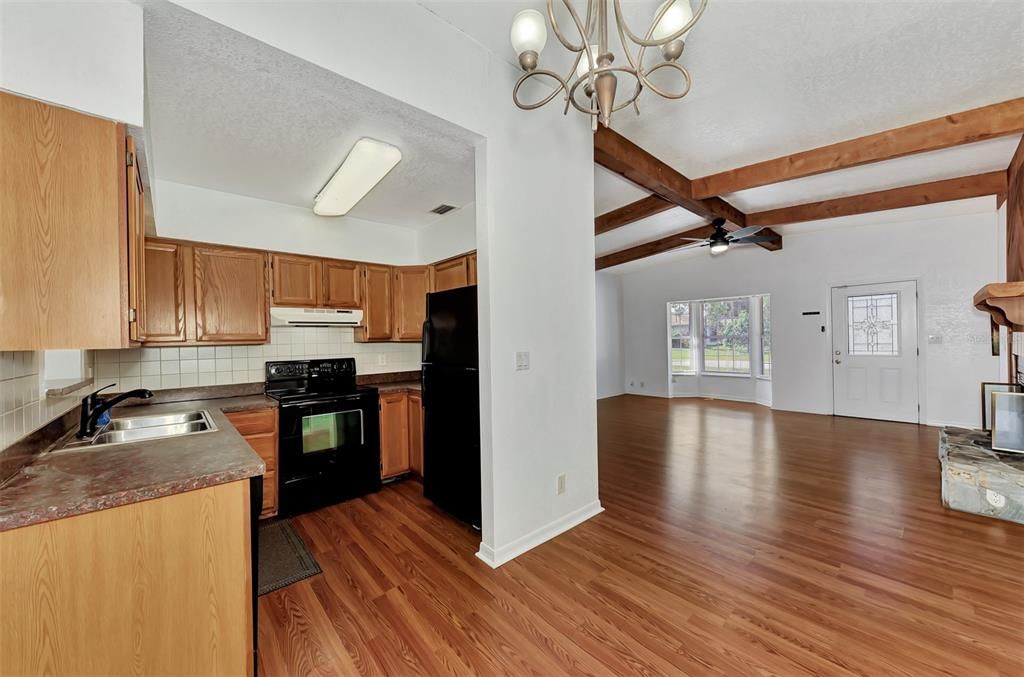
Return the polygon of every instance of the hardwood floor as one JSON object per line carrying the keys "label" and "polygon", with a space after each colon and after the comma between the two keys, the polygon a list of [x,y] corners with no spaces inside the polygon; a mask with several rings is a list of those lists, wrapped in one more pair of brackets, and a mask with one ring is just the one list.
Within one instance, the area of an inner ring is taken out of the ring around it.
{"label": "hardwood floor", "polygon": [[1024,675],[1024,526],[945,510],[940,503],[936,428],[781,412],[752,405],[625,396],[599,402],[600,494],[606,512],[495,571],[475,558],[478,536],[432,507],[415,481],[400,482],[378,493],[294,519],[324,573],[260,598],[259,652],[261,675],[433,674],[860,675]]}

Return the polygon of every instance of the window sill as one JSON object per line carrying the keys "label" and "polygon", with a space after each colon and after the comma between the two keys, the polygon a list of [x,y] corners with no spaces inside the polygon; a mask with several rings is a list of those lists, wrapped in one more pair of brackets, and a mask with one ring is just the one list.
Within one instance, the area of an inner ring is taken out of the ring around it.
{"label": "window sill", "polygon": [[695,371],[691,371],[687,372],[672,372],[671,375],[672,377],[681,376],[695,376],[697,375]]}
{"label": "window sill", "polygon": [[770,382],[772,380],[771,376],[759,375],[755,378],[762,381],[766,381]]}
{"label": "window sill", "polygon": [[751,378],[751,374],[747,373],[738,373],[716,372],[700,372],[700,377],[715,377],[738,378],[742,378],[747,379]]}

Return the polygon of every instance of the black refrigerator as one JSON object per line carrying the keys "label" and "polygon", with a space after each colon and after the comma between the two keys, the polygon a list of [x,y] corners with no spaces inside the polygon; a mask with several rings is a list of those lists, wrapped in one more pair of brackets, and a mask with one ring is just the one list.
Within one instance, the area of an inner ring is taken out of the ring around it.
{"label": "black refrigerator", "polygon": [[475,527],[480,528],[481,508],[477,294],[476,285],[428,294],[422,344],[422,402],[424,410],[424,495],[439,507]]}

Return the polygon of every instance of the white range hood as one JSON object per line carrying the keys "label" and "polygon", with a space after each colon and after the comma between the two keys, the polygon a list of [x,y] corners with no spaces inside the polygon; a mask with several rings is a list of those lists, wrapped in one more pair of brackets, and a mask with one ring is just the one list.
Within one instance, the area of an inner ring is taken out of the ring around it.
{"label": "white range hood", "polygon": [[288,307],[271,307],[271,326],[276,327],[288,326],[295,327],[329,327],[333,326],[350,327],[358,326],[362,320],[363,314],[362,310],[304,308]]}

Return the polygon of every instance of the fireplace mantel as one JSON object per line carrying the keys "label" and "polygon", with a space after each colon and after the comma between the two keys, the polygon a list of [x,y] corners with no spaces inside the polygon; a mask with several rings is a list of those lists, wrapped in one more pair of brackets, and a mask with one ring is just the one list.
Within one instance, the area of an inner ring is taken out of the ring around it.
{"label": "fireplace mantel", "polygon": [[981,288],[975,295],[973,300],[976,308],[991,314],[995,322],[1001,326],[1005,326],[1015,331],[1024,331],[1024,282],[1005,282],[989,284]]}

